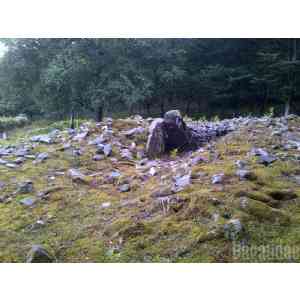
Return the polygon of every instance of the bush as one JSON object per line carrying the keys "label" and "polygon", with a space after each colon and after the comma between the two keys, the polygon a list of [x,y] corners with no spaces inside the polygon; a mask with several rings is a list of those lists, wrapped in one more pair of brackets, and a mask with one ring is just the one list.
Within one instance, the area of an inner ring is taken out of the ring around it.
{"label": "bush", "polygon": [[29,122],[28,118],[24,115],[20,115],[16,117],[0,117],[0,132],[1,132],[24,126],[29,123]]}

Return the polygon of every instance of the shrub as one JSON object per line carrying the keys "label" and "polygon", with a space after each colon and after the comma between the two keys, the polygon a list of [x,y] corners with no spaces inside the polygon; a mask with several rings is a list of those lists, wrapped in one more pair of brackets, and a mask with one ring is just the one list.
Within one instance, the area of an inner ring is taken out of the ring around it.
{"label": "shrub", "polygon": [[28,118],[24,115],[20,115],[16,117],[0,117],[0,132],[10,130],[15,128],[24,126],[29,123],[29,122]]}

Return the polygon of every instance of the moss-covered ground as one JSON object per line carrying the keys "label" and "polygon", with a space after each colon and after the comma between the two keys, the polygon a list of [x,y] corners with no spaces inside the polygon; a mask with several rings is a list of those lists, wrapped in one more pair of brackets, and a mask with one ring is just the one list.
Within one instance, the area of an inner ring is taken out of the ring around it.
{"label": "moss-covered ground", "polygon": [[[293,179],[300,175],[299,151],[295,149],[287,150],[282,149],[274,150],[274,145],[280,145],[280,138],[271,134],[271,129],[258,125],[246,126],[212,143],[210,147],[204,147],[202,155],[208,160],[192,167],[192,184],[174,196],[176,201],[164,203],[153,196],[158,187],[164,187],[164,182],[170,175],[168,169],[161,168],[158,175],[143,181],[137,170],[135,161],[123,161],[113,146],[113,155],[118,161],[107,158],[101,161],[93,161],[95,147],[85,141],[73,143],[71,146],[83,149],[81,156],[74,157],[67,151],[61,151],[61,142],[48,145],[39,144],[33,149],[34,153],[49,152],[49,159],[39,164],[34,164],[30,159],[16,169],[10,169],[0,164],[0,179],[5,185],[0,191],[3,201],[0,205],[0,262],[24,262],[27,253],[33,244],[42,244],[55,256],[58,262],[215,262],[300,261],[300,252],[296,252],[300,245],[300,185]],[[2,141],[2,145],[23,143],[33,134],[47,133],[55,127],[48,125],[41,129],[39,124],[35,124],[11,133],[9,141]],[[268,166],[261,165],[248,153],[254,145],[276,153],[279,159]],[[223,226],[231,219],[239,219],[244,227],[243,237],[236,241],[228,240],[224,234]],[[235,164],[236,160],[245,160],[249,168],[255,175],[252,180],[240,180],[236,173],[237,168]],[[138,126],[134,121],[116,119],[113,123],[114,136],[118,136],[120,132]],[[76,183],[66,175],[69,168],[77,168],[91,179],[85,183]],[[16,194],[17,183],[30,179],[34,184],[34,190],[29,194]],[[279,246],[291,249],[288,255],[269,255],[262,246]],[[120,141],[128,146],[134,140],[138,149],[145,147],[146,133],[131,140],[120,136]],[[118,170],[123,175],[115,182],[107,182],[104,177],[114,170]],[[31,207],[22,206],[19,201],[27,196],[37,198],[35,205]],[[101,134],[101,129],[91,122],[89,140]],[[224,172],[224,183],[212,185],[211,176]],[[300,129],[300,118],[289,121],[289,130],[296,132]],[[127,182],[131,185],[131,191],[121,194],[117,186]],[[184,161],[185,155],[174,154],[167,160]],[[236,245],[244,245],[246,250],[254,249],[250,254],[245,252],[236,252]],[[109,208],[101,205],[110,202]],[[46,197],[38,197],[42,191]],[[244,199],[248,205],[240,205]]]}

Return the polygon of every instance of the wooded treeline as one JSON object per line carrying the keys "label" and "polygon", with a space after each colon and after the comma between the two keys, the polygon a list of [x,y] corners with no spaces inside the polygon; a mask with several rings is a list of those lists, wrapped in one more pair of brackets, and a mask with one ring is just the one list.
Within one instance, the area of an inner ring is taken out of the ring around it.
{"label": "wooded treeline", "polygon": [[230,117],[235,115],[256,114],[266,113],[272,107],[279,114],[291,112],[300,113],[299,68],[299,49],[297,39],[1,39],[9,49],[0,60],[0,115],[13,115],[24,113],[33,118],[66,118],[73,110],[81,116],[94,116],[100,120],[102,116],[140,113],[144,115],[159,115],[170,109],[178,108],[185,114],[196,117],[218,115],[222,117]]}

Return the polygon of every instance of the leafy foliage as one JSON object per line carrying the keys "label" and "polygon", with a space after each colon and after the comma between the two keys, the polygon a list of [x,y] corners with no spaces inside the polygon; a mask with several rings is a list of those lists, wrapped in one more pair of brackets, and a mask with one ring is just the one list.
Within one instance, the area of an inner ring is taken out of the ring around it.
{"label": "leafy foliage", "polygon": [[178,108],[188,115],[210,117],[217,114],[225,116],[247,113],[264,114],[272,105],[276,113],[282,113],[284,104],[288,104],[293,112],[299,112],[299,93],[296,87],[299,85],[299,68],[297,39],[1,39],[8,50],[0,62],[0,115],[13,115],[24,113],[32,117],[64,118],[74,111],[83,116],[94,114],[118,114],[122,112],[155,115],[163,114],[168,108]]}

